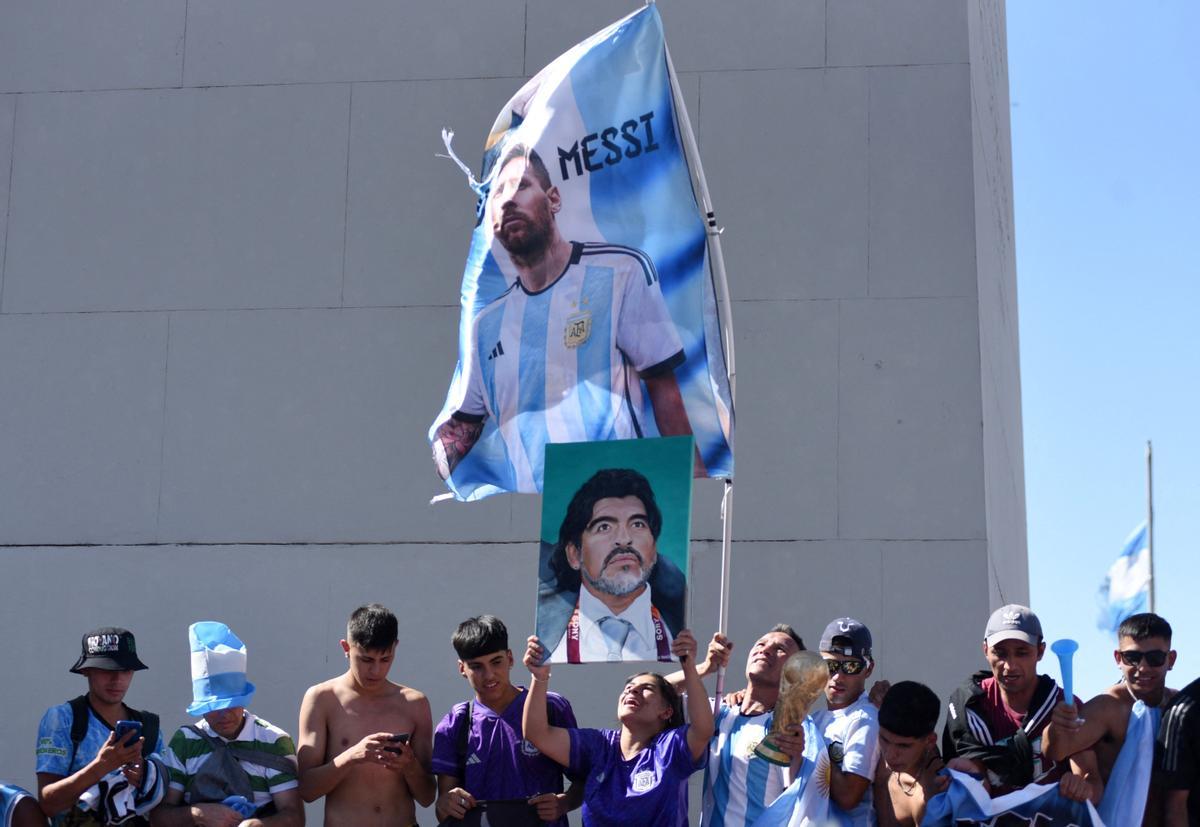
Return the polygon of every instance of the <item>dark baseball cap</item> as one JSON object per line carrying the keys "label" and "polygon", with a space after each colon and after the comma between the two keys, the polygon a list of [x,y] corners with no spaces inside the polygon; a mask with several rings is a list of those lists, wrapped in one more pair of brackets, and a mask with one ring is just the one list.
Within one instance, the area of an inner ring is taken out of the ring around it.
{"label": "dark baseball cap", "polygon": [[1017,604],[1009,604],[999,608],[990,615],[985,631],[985,644],[990,647],[1003,640],[1018,640],[1035,645],[1041,643],[1043,638],[1040,622],[1035,613],[1028,607]]}
{"label": "dark baseball cap", "polygon": [[872,658],[872,637],[868,628],[858,620],[847,617],[834,620],[828,624],[821,637],[818,651],[851,657]]}
{"label": "dark baseball cap", "polygon": [[70,671],[78,674],[89,668],[111,671],[135,671],[148,669],[137,656],[134,635],[126,629],[115,627],[101,627],[85,634],[82,639],[80,656]]}

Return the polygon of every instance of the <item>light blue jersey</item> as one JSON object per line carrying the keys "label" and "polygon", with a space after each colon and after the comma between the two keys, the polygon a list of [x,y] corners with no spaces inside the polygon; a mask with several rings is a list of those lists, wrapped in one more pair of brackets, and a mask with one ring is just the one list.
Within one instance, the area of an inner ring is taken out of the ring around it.
{"label": "light blue jersey", "polygon": [[546,443],[616,440],[658,435],[655,426],[648,425],[641,378],[671,371],[685,360],[682,343],[666,307],[652,262],[643,252],[614,244],[573,242],[570,262],[557,280],[538,292],[529,292],[519,280],[481,311],[475,322],[465,398],[458,408],[459,417],[494,417],[515,479],[509,489],[532,493],[539,490]]}
{"label": "light blue jersey", "polygon": [[[70,703],[63,703],[47,710],[39,723],[36,751],[36,772],[53,774],[65,777],[77,772],[93,760],[112,733],[112,729],[88,707],[88,727],[84,738],[75,749],[72,760],[71,728],[73,717]],[[163,745],[160,731],[154,751],[161,754]]]}
{"label": "light blue jersey", "polygon": [[785,768],[754,755],[753,750],[769,731],[773,718],[773,711],[748,716],[722,703],[715,722],[715,732],[710,744],[704,782],[704,794],[700,824],[704,827],[749,827],[785,789]]}
{"label": "light blue jersey", "polygon": [[35,800],[32,794],[22,788],[7,784],[0,784],[0,827],[11,827],[13,816],[20,801],[25,798],[30,798]]}

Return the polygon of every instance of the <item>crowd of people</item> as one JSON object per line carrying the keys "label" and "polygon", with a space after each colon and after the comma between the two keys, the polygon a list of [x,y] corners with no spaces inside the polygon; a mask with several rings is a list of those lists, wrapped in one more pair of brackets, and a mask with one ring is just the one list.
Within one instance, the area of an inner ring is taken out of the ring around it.
{"label": "crowd of people", "polygon": [[[773,626],[748,648],[742,687],[720,698],[710,697],[703,681],[731,663],[734,644],[715,634],[700,660],[696,639],[684,629],[670,643],[680,671],[635,673],[620,687],[615,701],[619,730],[579,728],[569,699],[551,691],[547,645],[530,636],[522,654],[529,687],[513,682],[515,659],[504,623],[492,615],[470,618],[459,625],[451,640],[472,697],[451,707],[435,728],[428,697],[389,678],[399,632],[396,616],[372,603],[354,610],[343,641],[347,671],[306,690],[295,737],[248,711],[256,689],[247,677],[247,646],[223,623],[204,621],[189,628],[194,721],[164,739],[156,714],[135,710],[124,701],[135,672],[145,669],[128,630],[110,627],[86,633],[73,671],[87,679],[87,693],[47,710],[39,725],[36,749],[37,792],[1,785],[3,825],[206,825],[211,827],[305,824],[304,803],[323,799],[326,825],[413,825],[420,807],[434,806],[439,824],[566,825],[568,812],[581,807],[584,826],[687,825],[689,776],[703,770],[702,826],[739,827],[768,823],[805,783],[805,812],[792,815],[793,825],[921,825],[932,802],[962,773],[993,798],[1036,784],[1053,785],[1063,799],[1091,802],[1114,825],[1200,825],[1200,741],[1199,680],[1178,691],[1165,686],[1175,660],[1169,623],[1155,614],[1136,614],[1121,624],[1114,656],[1122,680],[1084,704],[1037,670],[1046,647],[1038,617],[1026,606],[1006,605],[990,615],[981,644],[989,668],[971,676],[949,699],[940,740],[936,731],[943,704],[932,690],[915,680],[867,685],[876,666],[871,631],[855,618],[837,618],[823,630],[817,649],[828,671],[824,707],[787,726],[774,726],[774,713],[795,703],[783,678],[788,660],[806,649],[802,637],[786,623]],[[1153,754],[1153,771],[1134,784],[1124,773]],[[1154,747],[1138,755],[1134,741]]]}

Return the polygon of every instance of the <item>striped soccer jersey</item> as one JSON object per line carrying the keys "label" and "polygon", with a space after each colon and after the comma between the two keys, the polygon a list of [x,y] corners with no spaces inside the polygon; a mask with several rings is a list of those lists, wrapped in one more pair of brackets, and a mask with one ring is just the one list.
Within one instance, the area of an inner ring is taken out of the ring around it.
{"label": "striped soccer jersey", "polygon": [[715,722],[715,733],[710,745],[705,775],[701,822],[702,827],[749,827],[786,788],[785,768],[754,755],[753,750],[769,731],[773,718],[773,711],[752,715],[742,715],[739,710],[722,703]]}
{"label": "striped soccer jersey", "polygon": [[539,491],[546,443],[640,438],[644,432],[641,376],[652,376],[675,368],[685,360],[681,341],[667,309],[653,264],[645,252],[613,244],[573,242],[570,261],[558,279],[540,291],[530,292],[518,281],[481,311],[474,324],[467,388],[458,416],[495,418],[515,477],[515,491]]}
{"label": "striped soccer jersey", "polygon": [[[185,791],[185,803],[192,803],[188,790],[191,780],[212,752],[212,747],[202,737],[182,726],[175,733],[162,756],[169,771],[171,789]],[[285,756],[295,756],[293,739],[281,729],[247,711],[245,723],[235,739],[225,739],[214,731],[203,719],[194,725],[212,737],[220,738],[245,750]],[[253,806],[261,807],[271,801],[274,794],[298,787],[297,774],[282,772],[247,761],[239,761],[249,776],[254,794]]]}

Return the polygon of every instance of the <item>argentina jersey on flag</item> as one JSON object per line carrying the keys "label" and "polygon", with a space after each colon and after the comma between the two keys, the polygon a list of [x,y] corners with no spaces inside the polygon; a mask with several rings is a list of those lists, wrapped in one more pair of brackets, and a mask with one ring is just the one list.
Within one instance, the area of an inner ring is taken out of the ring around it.
{"label": "argentina jersey on flag", "polygon": [[643,437],[641,376],[660,374],[684,362],[683,348],[665,306],[652,263],[641,251],[608,244],[574,243],[567,268],[551,286],[531,293],[519,281],[482,311],[477,318],[466,396],[459,410],[472,415],[493,417],[499,425],[513,475],[513,490],[535,490],[537,483],[536,470],[544,466],[544,447],[547,442],[583,442]]}
{"label": "argentina jersey on flag", "polygon": [[545,444],[693,434],[696,444],[695,473],[712,477],[731,477],[733,413],[718,321],[705,222],[693,188],[692,163],[680,134],[687,122],[673,91],[660,17],[652,3],[570,49],[523,86],[501,111],[486,142],[481,180],[469,179],[479,197],[475,227],[462,279],[458,361],[445,401],[429,432],[436,469],[456,498],[469,501],[503,491],[538,492],[542,488]]}

